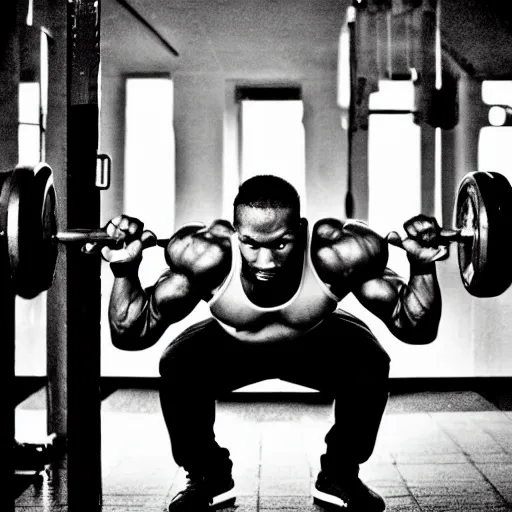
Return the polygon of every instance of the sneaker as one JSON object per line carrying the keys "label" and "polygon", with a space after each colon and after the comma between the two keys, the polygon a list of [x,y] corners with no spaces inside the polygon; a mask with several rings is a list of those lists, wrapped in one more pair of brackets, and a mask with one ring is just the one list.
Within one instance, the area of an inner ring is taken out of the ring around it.
{"label": "sneaker", "polygon": [[235,499],[234,482],[230,473],[225,479],[209,477],[207,478],[202,477],[198,478],[188,474],[186,486],[183,490],[177,493],[171,501],[168,508],[169,512],[197,512],[214,508],[220,508],[221,505],[225,507],[234,505]]}
{"label": "sneaker", "polygon": [[18,475],[35,475],[41,473],[50,462],[47,446],[43,444],[25,443],[20,443],[16,441],[14,443],[14,472]]}
{"label": "sneaker", "polygon": [[325,507],[334,506],[345,509],[348,512],[356,511],[367,512],[381,512],[385,510],[385,503],[382,497],[368,487],[358,477],[345,481],[333,481],[320,471],[316,482],[312,489],[312,494],[314,499],[314,503]]}

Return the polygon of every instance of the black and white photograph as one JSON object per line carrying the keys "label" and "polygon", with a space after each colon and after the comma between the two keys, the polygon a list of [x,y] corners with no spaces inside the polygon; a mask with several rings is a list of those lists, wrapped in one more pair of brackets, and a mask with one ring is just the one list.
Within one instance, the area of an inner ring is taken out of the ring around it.
{"label": "black and white photograph", "polygon": [[512,260],[507,238],[512,230],[512,4],[500,0],[9,0],[0,6],[0,292],[2,384],[8,403],[0,451],[5,488],[0,495],[1,512],[512,512]]}

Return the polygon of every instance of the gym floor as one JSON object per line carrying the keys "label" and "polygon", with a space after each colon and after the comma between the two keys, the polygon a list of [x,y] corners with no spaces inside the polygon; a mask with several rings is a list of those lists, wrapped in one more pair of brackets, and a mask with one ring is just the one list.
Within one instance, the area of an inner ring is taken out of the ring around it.
{"label": "gym floor", "polygon": [[[361,478],[385,497],[389,512],[512,511],[512,408],[508,399],[498,404],[473,391],[396,393],[391,395],[372,458],[361,468]],[[285,511],[320,512],[322,508],[313,504],[309,489],[318,471],[319,457],[324,447],[323,438],[332,420],[332,405],[308,394],[284,400],[259,401],[242,398],[219,402],[216,429],[218,441],[230,449],[234,465],[233,472],[238,493],[236,506],[225,511],[251,512],[262,511]],[[117,389],[102,401],[103,511],[108,512],[163,511],[171,497],[180,489],[185,479],[184,473],[174,465],[156,391],[151,389]],[[67,512],[64,475],[58,478],[48,471],[38,477],[17,477],[15,502],[17,512]],[[46,434],[45,392],[43,387],[24,400],[16,408],[16,438],[21,441],[36,441]]]}

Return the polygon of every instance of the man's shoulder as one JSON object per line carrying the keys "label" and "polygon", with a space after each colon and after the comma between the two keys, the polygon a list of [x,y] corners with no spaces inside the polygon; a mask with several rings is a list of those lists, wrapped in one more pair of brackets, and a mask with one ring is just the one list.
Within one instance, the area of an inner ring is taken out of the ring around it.
{"label": "man's shoulder", "polygon": [[368,223],[360,219],[354,218],[344,219],[332,217],[324,217],[316,220],[314,224],[314,228],[325,225],[331,226],[335,226],[356,225],[364,226],[368,227]]}
{"label": "man's shoulder", "polygon": [[323,228],[329,227],[334,228],[342,228],[346,221],[336,218],[330,217],[326,217],[316,220],[312,227],[312,233],[317,233]]}
{"label": "man's shoulder", "polygon": [[233,231],[231,225],[224,221],[214,221],[208,227],[200,223],[191,223],[178,230],[167,246],[165,255],[167,263],[171,270],[181,272],[188,276],[200,276],[204,277],[208,274],[225,271],[231,265],[231,242],[230,238]]}
{"label": "man's shoulder", "polygon": [[193,221],[183,224],[176,230],[175,235],[187,236],[187,235],[205,232],[209,232],[216,235],[223,236],[229,236],[235,232],[235,229],[230,221],[223,219],[215,219],[208,225],[202,222]]}
{"label": "man's shoulder", "polygon": [[216,219],[211,223],[209,227],[210,231],[213,231],[220,235],[228,236],[234,233],[235,229],[230,221],[220,218],[221,219]]}
{"label": "man's shoulder", "polygon": [[363,235],[373,233],[373,231],[365,221],[358,219],[341,219],[329,217],[319,219],[315,222],[311,230],[312,236],[318,236],[316,237],[331,239],[339,237],[343,232],[353,234],[351,235],[359,234]]}

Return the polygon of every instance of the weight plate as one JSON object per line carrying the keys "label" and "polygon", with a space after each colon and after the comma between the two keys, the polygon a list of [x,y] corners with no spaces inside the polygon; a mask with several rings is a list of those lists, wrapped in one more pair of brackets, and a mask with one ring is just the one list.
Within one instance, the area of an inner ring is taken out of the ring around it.
{"label": "weight plate", "polygon": [[494,172],[482,172],[478,171],[467,174],[460,183],[457,196],[455,212],[455,220],[456,228],[461,230],[466,236],[458,245],[458,259],[461,278],[465,289],[472,295],[476,297],[493,297],[501,294],[512,284],[512,266],[509,261],[505,240],[505,236],[512,220],[512,188],[508,180],[504,175]]}
{"label": "weight plate", "polygon": [[35,239],[38,235],[37,224],[35,226],[33,220],[34,216],[31,211],[33,207],[32,190],[33,170],[28,168],[16,168],[11,176],[7,215],[7,240],[9,260],[14,291],[18,295],[25,298],[33,298],[38,294],[34,292],[34,280],[38,280],[34,270],[33,257],[36,248]]}
{"label": "weight plate", "polygon": [[0,198],[0,250],[1,252],[0,265],[2,265],[2,272],[6,271],[10,277],[10,271],[8,271],[9,265],[7,246],[7,220],[8,204],[10,192],[10,184],[12,173],[11,171],[1,173]]}
{"label": "weight plate", "polygon": [[39,164],[35,167],[18,167],[13,171],[10,182],[10,190],[7,211],[7,245],[14,292],[21,297],[31,300],[51,285],[55,268],[57,249],[52,242],[52,234],[56,233],[55,212],[55,193],[53,189],[51,169],[45,164]]}
{"label": "weight plate", "polygon": [[56,195],[54,187],[52,170],[47,164],[41,164],[35,168],[34,186],[35,200],[37,201],[36,208],[40,213],[40,219],[42,232],[41,245],[41,267],[39,286],[42,291],[49,289],[53,282],[58,254],[58,247],[53,237],[57,234],[56,199]]}

